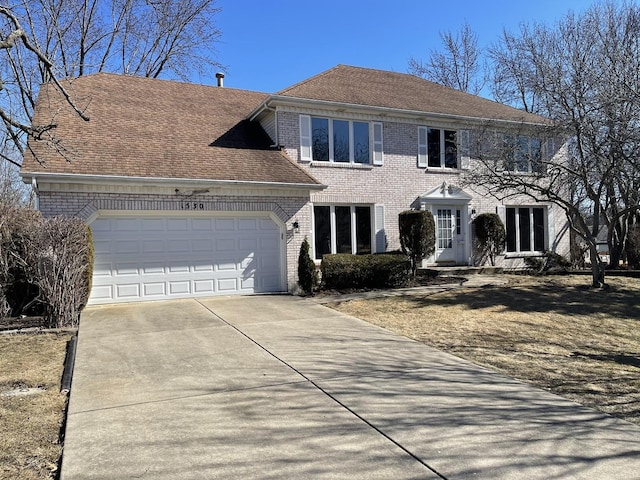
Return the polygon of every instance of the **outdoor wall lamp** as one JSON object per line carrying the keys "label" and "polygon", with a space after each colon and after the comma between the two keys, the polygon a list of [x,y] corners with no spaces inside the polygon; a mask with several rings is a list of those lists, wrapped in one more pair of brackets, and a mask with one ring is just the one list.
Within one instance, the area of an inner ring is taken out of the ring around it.
{"label": "outdoor wall lamp", "polygon": [[292,224],[294,233],[299,233],[299,223],[296,219]]}

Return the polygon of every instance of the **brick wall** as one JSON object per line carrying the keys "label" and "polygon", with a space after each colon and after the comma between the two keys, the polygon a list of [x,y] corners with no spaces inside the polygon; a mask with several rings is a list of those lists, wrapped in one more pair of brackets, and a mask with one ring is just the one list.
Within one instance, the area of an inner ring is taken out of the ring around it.
{"label": "brick wall", "polygon": [[[382,120],[384,131],[384,164],[380,166],[366,165],[331,164],[327,162],[301,162],[299,155],[299,112],[285,112],[278,113],[279,128],[279,141],[291,158],[296,161],[322,183],[328,185],[328,189],[311,194],[311,201],[317,203],[344,203],[383,204],[385,208],[385,228],[389,250],[399,249],[398,214],[404,210],[420,207],[419,197],[445,183],[456,186],[460,183],[460,171],[417,168],[418,124]],[[472,209],[478,214],[486,212],[496,213],[496,207],[503,204],[492,197],[479,195],[468,188],[464,191],[473,197],[468,206],[470,222]],[[554,211],[552,218],[556,224],[555,229],[556,234],[566,231],[566,222],[561,211]],[[557,244],[558,253],[568,254],[569,250],[568,234],[550,242]],[[513,201],[504,203],[512,205]]]}
{"label": "brick wall", "polygon": [[[294,290],[297,283],[297,260],[304,233],[310,231],[310,209],[308,205],[308,197],[300,196],[291,197],[285,196],[230,196],[196,195],[186,198],[178,198],[174,195],[150,194],[139,194],[41,191],[39,197],[40,211],[46,216],[76,216],[86,221],[93,215],[102,210],[153,212],[162,211],[180,213],[185,213],[193,209],[185,210],[185,202],[196,204],[196,212],[272,212],[286,225],[286,265],[288,290]],[[299,224],[299,233],[294,232],[293,224],[296,220]]]}

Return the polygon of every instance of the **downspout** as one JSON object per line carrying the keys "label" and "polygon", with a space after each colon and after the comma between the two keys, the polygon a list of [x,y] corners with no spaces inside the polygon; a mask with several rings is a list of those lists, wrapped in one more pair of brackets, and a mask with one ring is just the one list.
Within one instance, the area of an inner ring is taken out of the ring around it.
{"label": "downspout", "polygon": [[270,146],[272,147],[270,148],[279,148],[279,140],[278,119],[278,110],[276,109],[272,109],[274,113],[275,117],[275,144]]}
{"label": "downspout", "polygon": [[34,209],[39,212],[39,190],[38,190],[36,177],[32,177],[32,189],[35,194],[34,201]]}

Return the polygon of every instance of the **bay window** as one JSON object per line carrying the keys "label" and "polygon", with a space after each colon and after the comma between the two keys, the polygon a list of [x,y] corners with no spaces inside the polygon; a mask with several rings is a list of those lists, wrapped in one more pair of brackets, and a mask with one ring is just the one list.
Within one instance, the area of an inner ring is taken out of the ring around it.
{"label": "bay window", "polygon": [[321,260],[323,255],[333,253],[364,254],[372,253],[372,219],[370,206],[342,205],[315,205],[313,208],[314,244],[315,259]]}

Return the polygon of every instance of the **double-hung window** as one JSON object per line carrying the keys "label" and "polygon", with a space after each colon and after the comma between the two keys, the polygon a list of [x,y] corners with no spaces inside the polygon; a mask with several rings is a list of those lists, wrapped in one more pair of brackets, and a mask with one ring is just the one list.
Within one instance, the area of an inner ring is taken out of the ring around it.
{"label": "double-hung window", "polygon": [[363,164],[382,164],[382,124],[350,120],[300,115],[300,130],[301,156],[302,160],[309,160],[323,162],[350,163]]}
{"label": "double-hung window", "polygon": [[543,173],[543,168],[542,157],[543,153],[542,144],[539,138],[520,135],[519,136],[509,135],[503,135],[503,154],[506,170],[511,172],[528,173]]}
{"label": "double-hung window", "polygon": [[454,169],[458,168],[458,132],[454,130],[424,127],[419,127],[418,132],[418,167],[441,168],[447,168]]}
{"label": "double-hung window", "polygon": [[313,210],[314,216],[314,250],[316,259],[321,260],[323,255],[334,253],[367,254],[372,252],[372,210],[370,206],[347,205],[315,205]]}
{"label": "double-hung window", "polygon": [[545,207],[507,207],[505,214],[506,218],[507,252],[541,252],[545,250]]}

